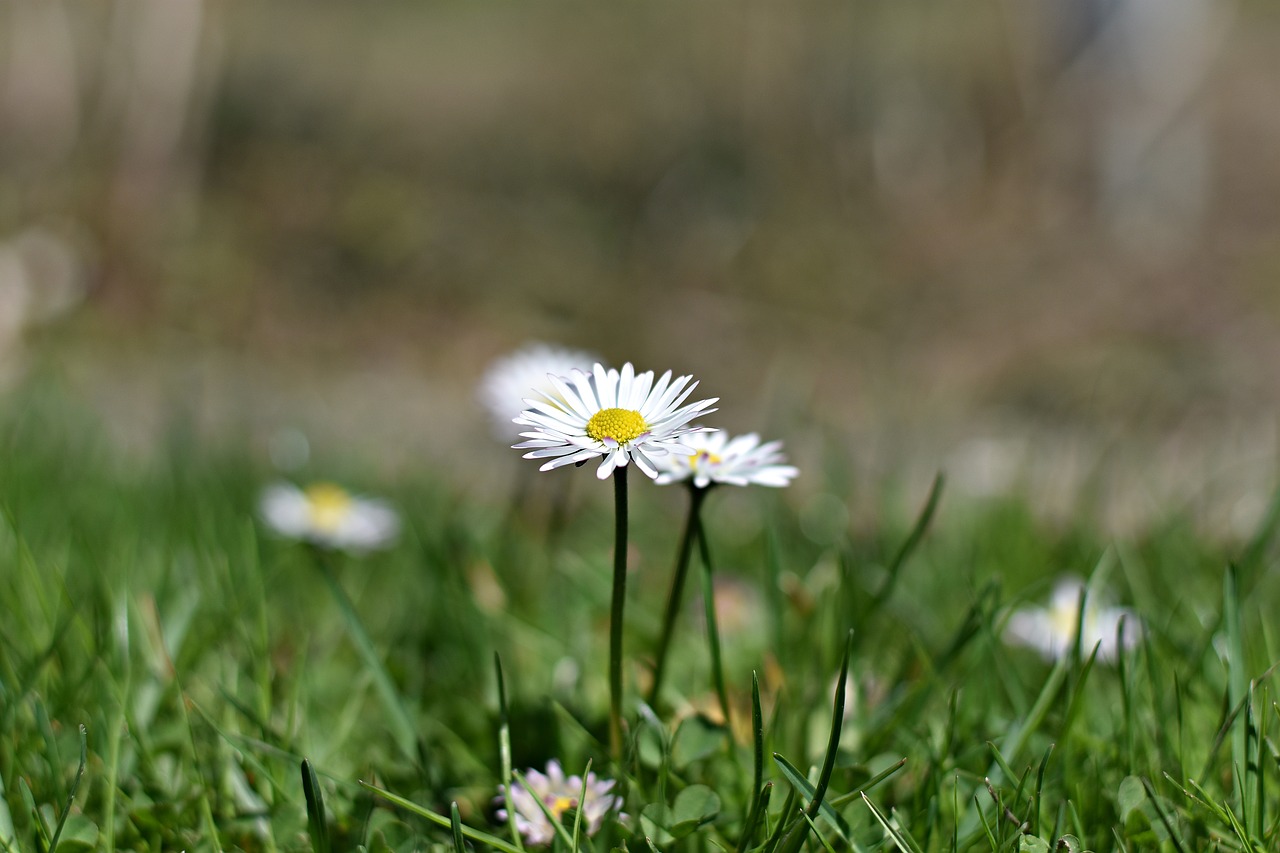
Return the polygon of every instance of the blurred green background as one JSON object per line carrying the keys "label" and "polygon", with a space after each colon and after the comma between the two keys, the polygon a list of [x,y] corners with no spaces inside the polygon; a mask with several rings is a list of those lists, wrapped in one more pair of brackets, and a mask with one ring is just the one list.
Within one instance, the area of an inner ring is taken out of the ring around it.
{"label": "blurred green background", "polygon": [[1252,529],[1276,481],[1280,387],[1280,9],[1274,3],[1207,0],[627,4],[252,4],[183,2],[15,2],[0,9],[0,277],[4,373],[11,389],[54,389],[106,424],[124,454],[144,454],[178,420],[209,441],[242,442],[265,459],[280,436],[306,435],[316,471],[358,463],[383,474],[422,469],[498,494],[520,462],[491,439],[473,390],[489,361],[532,339],[593,349],[612,362],[692,373],[722,402],[717,425],[781,437],[805,472],[794,492],[808,514],[856,526],[861,483],[900,482],[905,505],[917,505],[940,467],[963,494],[1022,493],[1050,517],[1085,509],[1118,528],[1181,512],[1225,535]]}

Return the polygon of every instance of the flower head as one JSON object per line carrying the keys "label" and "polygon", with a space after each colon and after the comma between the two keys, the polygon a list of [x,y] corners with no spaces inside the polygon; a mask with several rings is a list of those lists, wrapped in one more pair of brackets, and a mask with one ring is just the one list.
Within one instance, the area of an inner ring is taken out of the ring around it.
{"label": "flower head", "polygon": [[527,440],[513,446],[526,451],[525,459],[550,459],[539,470],[547,470],[603,456],[596,475],[603,480],[632,460],[650,478],[658,477],[657,460],[670,454],[691,455],[696,452],[679,440],[682,436],[707,429],[687,426],[693,419],[714,411],[715,398],[683,405],[698,383],[686,375],[673,379],[670,370],[655,381],[652,370],[637,375],[629,362],[619,370],[607,370],[597,362],[589,373],[576,369],[567,377],[549,376],[556,393],[524,401],[529,407],[514,419],[514,423],[533,428],[519,435]]}
{"label": "flower head", "polygon": [[1143,633],[1142,621],[1130,609],[1096,604],[1091,598],[1086,601],[1082,620],[1079,607],[1087,585],[1078,577],[1067,577],[1055,584],[1049,608],[1034,606],[1017,609],[1009,617],[1005,631],[1005,641],[1035,649],[1048,661],[1061,659],[1069,653],[1075,643],[1077,623],[1081,625],[1083,650],[1087,653],[1098,647],[1097,658],[1105,663],[1114,661],[1122,648],[1128,650],[1136,645]]}
{"label": "flower head", "polygon": [[556,401],[558,392],[548,378],[549,375],[565,376],[575,369],[587,371],[598,359],[591,353],[540,343],[532,343],[493,362],[482,378],[477,394],[479,400],[492,417],[495,434],[505,442],[513,434],[512,421],[525,409],[524,398],[535,392]]}
{"label": "flower head", "polygon": [[[621,808],[623,798],[609,793],[615,785],[615,780],[601,779],[589,771],[586,778],[586,793],[580,808],[578,802],[583,793],[583,779],[577,775],[566,777],[558,761],[553,760],[548,763],[546,774],[530,768],[524,776],[529,788],[516,781],[510,787],[510,802],[507,801],[507,786],[500,785],[498,801],[504,806],[514,806],[514,818],[517,829],[529,845],[548,845],[554,838],[555,828],[547,816],[547,812],[557,821],[569,809],[580,809],[581,825],[588,836],[595,835],[601,828],[606,817],[611,812]],[[498,810],[497,817],[501,820],[508,820],[508,811],[505,807]],[[619,812],[618,818],[626,817]],[[539,800],[546,811],[539,806]]]}
{"label": "flower head", "polygon": [[360,552],[385,547],[395,539],[399,531],[399,517],[385,502],[356,496],[331,483],[315,483],[304,489],[284,482],[267,486],[261,497],[259,507],[262,518],[278,534],[331,548]]}
{"label": "flower head", "polygon": [[799,473],[797,468],[784,464],[780,440],[761,444],[758,434],[750,433],[731,438],[727,432],[719,431],[712,433],[692,433],[682,436],[681,442],[693,451],[692,455],[668,455],[659,461],[660,472],[656,481],[659,485],[690,480],[696,488],[706,488],[715,483],[743,486],[754,484],[775,487],[785,487]]}

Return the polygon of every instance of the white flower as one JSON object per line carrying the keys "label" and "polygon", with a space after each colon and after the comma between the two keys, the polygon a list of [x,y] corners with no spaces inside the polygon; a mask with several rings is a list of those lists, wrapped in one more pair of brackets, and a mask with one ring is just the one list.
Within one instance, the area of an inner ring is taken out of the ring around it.
{"label": "white flower", "polygon": [[1053,661],[1065,657],[1074,646],[1077,623],[1082,627],[1082,651],[1087,655],[1097,646],[1097,658],[1104,662],[1114,662],[1121,648],[1128,650],[1137,644],[1143,633],[1142,622],[1132,610],[1096,604],[1092,598],[1087,601],[1082,621],[1079,610],[1081,597],[1087,585],[1078,577],[1067,577],[1056,583],[1049,608],[1034,606],[1015,610],[1008,619],[1004,635],[1007,642],[1035,649],[1047,660]]}
{"label": "white flower", "polygon": [[650,478],[658,477],[655,460],[670,454],[692,455],[695,451],[680,441],[681,436],[707,429],[687,426],[691,420],[716,410],[712,407],[718,397],[682,406],[698,383],[686,375],[673,379],[669,370],[655,382],[653,370],[636,375],[630,362],[620,370],[607,370],[597,362],[590,374],[576,369],[568,377],[550,376],[557,396],[543,394],[541,399],[525,399],[528,408],[514,419],[514,423],[534,428],[519,435],[527,440],[512,447],[528,451],[524,459],[551,459],[540,467],[543,471],[603,456],[596,475],[603,480],[632,460]]}
{"label": "white flower", "polygon": [[276,483],[266,488],[261,496],[259,508],[262,518],[276,532],[287,537],[308,541],[322,546],[359,552],[385,547],[395,539],[399,531],[399,517],[385,502],[356,496],[333,484],[324,482],[311,485],[304,490],[288,483]]}
{"label": "white flower", "polygon": [[594,354],[541,343],[531,343],[508,355],[494,361],[482,378],[477,394],[479,400],[492,417],[496,435],[503,441],[508,441],[513,432],[512,419],[519,416],[525,408],[524,398],[535,392],[556,401],[557,392],[547,375],[565,376],[575,369],[587,371],[598,359]]}
{"label": "white flower", "polygon": [[655,482],[662,484],[691,480],[696,488],[706,488],[715,483],[743,486],[754,484],[775,487],[785,487],[799,473],[797,468],[782,463],[785,459],[781,452],[782,442],[776,441],[761,444],[758,434],[751,433],[732,438],[724,430],[711,433],[691,433],[681,437],[681,443],[693,450],[693,455],[668,455],[659,461],[660,474]]}
{"label": "white flower", "polygon": [[[549,845],[555,836],[555,828],[537,801],[539,801],[557,822],[567,810],[578,808],[578,798],[583,794],[583,779],[576,775],[566,778],[559,761],[548,762],[546,775],[534,769],[528,770],[524,777],[530,789],[517,782],[510,786],[510,801],[515,811],[514,818],[517,829],[529,845]],[[586,794],[581,809],[581,826],[588,836],[596,835],[610,812],[622,807],[622,797],[609,794],[616,782],[610,779],[600,779],[590,771],[586,778]],[[506,806],[506,786],[500,785],[498,801]],[[505,807],[497,811],[497,818],[504,821],[509,817]],[[624,814],[618,813],[617,818],[626,818]]]}

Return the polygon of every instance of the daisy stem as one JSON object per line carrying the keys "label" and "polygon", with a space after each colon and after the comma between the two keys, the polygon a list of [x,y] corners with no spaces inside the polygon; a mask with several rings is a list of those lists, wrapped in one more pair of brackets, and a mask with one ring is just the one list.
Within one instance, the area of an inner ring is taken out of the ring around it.
{"label": "daisy stem", "polygon": [[701,517],[700,510],[696,504],[692,520],[699,549],[699,555],[704,568],[703,579],[703,595],[713,683],[720,705],[726,729],[732,731],[729,702],[723,670],[718,629],[716,618],[712,562],[708,543]]}
{"label": "daisy stem", "polygon": [[689,512],[679,545],[677,560],[667,603],[662,631],[656,656],[648,704],[655,709],[665,673],[667,657],[681,603],[688,567],[693,550],[695,526],[700,514],[700,508],[708,489],[691,487]]}
{"label": "daisy stem", "polygon": [[407,756],[415,756],[417,752],[417,739],[416,728],[402,698],[352,602],[334,573],[328,554],[319,548],[311,547],[311,553],[329,590],[343,618],[348,634],[365,666],[372,676],[399,746]]}
{"label": "daisy stem", "polygon": [[609,669],[610,691],[610,711],[609,728],[611,752],[615,762],[621,764],[622,754],[622,684],[623,616],[625,602],[626,580],[628,515],[626,466],[615,469],[613,474],[616,516],[613,585],[610,630],[610,658]]}

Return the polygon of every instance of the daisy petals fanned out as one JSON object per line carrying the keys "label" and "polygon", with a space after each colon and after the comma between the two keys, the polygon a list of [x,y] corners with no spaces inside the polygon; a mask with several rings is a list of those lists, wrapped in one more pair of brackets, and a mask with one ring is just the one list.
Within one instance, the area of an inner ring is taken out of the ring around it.
{"label": "daisy petals fanned out", "polygon": [[[528,770],[524,777],[529,787],[515,781],[510,787],[510,803],[507,802],[507,786],[500,785],[498,802],[504,806],[497,811],[496,816],[503,821],[508,819],[507,807],[514,808],[514,819],[517,829],[527,844],[538,846],[550,844],[555,836],[555,828],[547,816],[547,811],[558,821],[567,810],[578,808],[578,800],[583,792],[583,778],[577,775],[566,777],[559,761],[551,760],[545,774],[535,769]],[[589,771],[586,778],[586,795],[581,809],[582,827],[588,836],[594,836],[602,827],[606,816],[622,807],[622,798],[610,793],[616,782],[611,779],[601,779]],[[619,812],[616,816],[621,819],[627,816]]]}
{"label": "daisy petals fanned out", "polygon": [[658,461],[672,454],[689,455],[693,452],[680,438],[709,429],[689,426],[690,421],[713,411],[718,397],[685,404],[697,384],[690,375],[673,378],[669,370],[655,381],[652,370],[637,374],[629,362],[619,370],[607,369],[597,362],[589,373],[576,369],[567,376],[549,376],[556,394],[525,400],[527,407],[513,422],[532,429],[519,434],[526,440],[512,446],[525,451],[524,459],[548,459],[539,469],[545,471],[602,457],[596,474],[601,480],[633,461],[650,478],[658,477]]}
{"label": "daisy petals fanned out", "polygon": [[800,472],[793,466],[784,464],[785,458],[781,452],[782,445],[780,441],[761,443],[758,434],[750,433],[734,437],[723,431],[711,433],[690,433],[682,437],[681,442],[693,451],[692,455],[669,455],[660,461],[660,473],[656,481],[661,484],[689,481],[697,488],[705,488],[717,483],[744,486],[753,484],[774,487],[785,487]]}
{"label": "daisy petals fanned out", "polygon": [[259,511],[262,518],[277,534],[331,548],[360,552],[386,547],[394,541],[399,532],[399,516],[389,505],[382,501],[356,496],[331,483],[316,483],[304,489],[284,482],[268,486],[263,492],[259,502]]}

